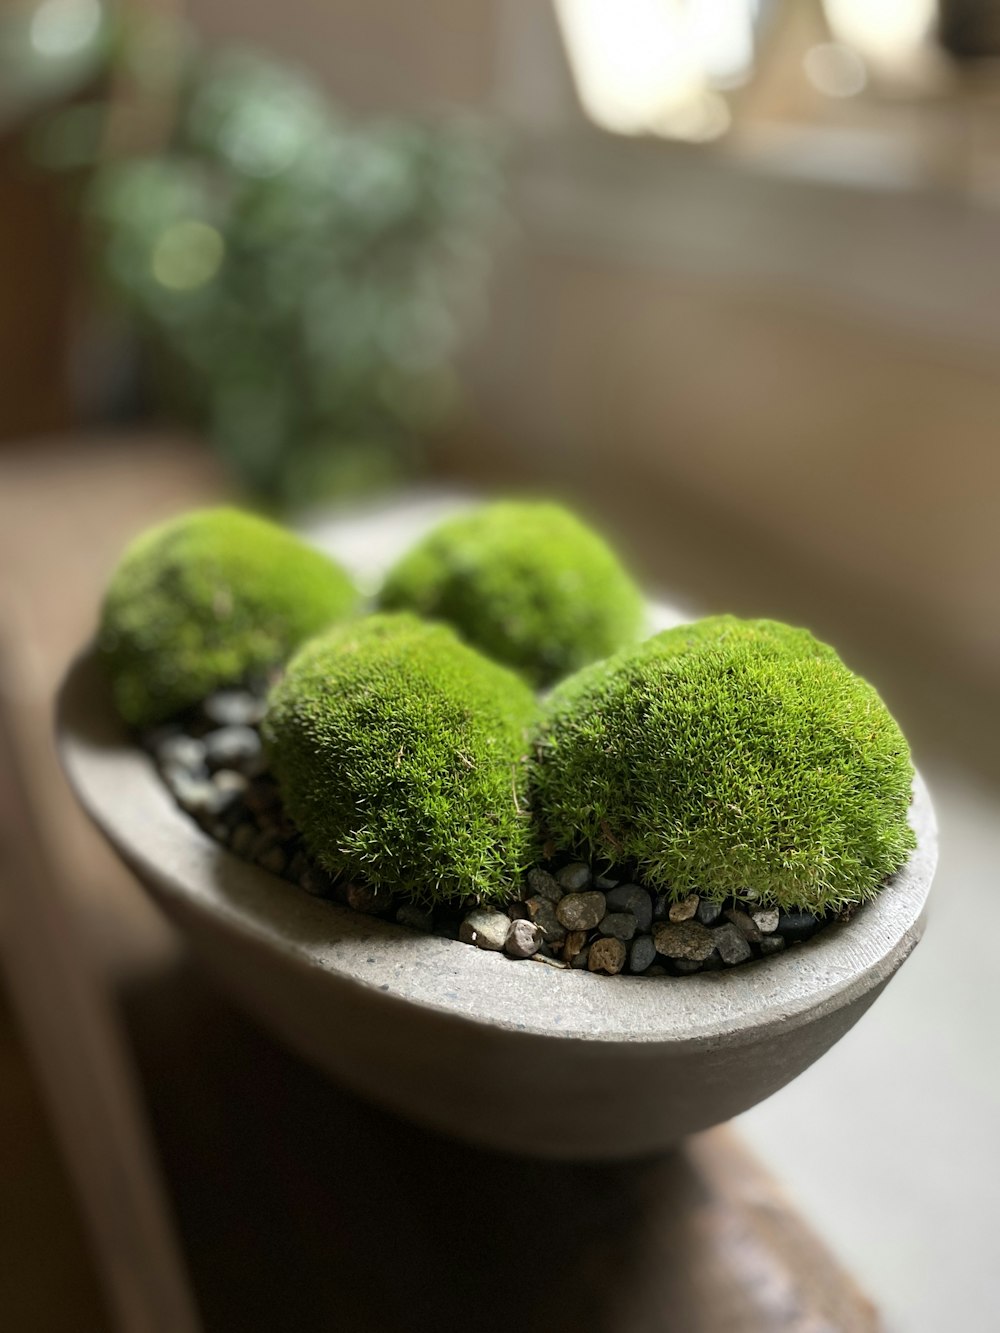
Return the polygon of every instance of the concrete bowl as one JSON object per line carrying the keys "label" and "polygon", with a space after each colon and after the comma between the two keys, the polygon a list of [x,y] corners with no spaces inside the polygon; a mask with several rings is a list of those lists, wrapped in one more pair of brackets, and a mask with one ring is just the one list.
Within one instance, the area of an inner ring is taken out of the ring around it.
{"label": "concrete bowl", "polygon": [[208,966],[255,1016],[301,1054],[358,1093],[401,1114],[460,1138],[518,1153],[567,1158],[612,1158],[647,1154],[746,1110],[793,1079],[834,1044],[872,1003],[919,940],[937,855],[935,818],[926,788],[918,777],[910,816],[919,846],[885,890],[845,925],[832,925],[811,941],[768,960],[688,978],[605,977],[501,957],[455,941],[427,937],[310,896],[280,878],[241,861],[204,834],[175,804],[148,756],[131,741],[115,713],[99,661],[89,652],[73,665],[59,695],[58,742],[65,771],[86,812]]}

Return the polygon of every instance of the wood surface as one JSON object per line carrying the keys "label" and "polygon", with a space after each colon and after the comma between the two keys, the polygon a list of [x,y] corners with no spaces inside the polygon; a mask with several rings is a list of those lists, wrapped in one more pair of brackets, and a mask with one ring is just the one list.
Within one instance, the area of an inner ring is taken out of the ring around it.
{"label": "wood surface", "polygon": [[621,1165],[551,1163],[473,1149],[417,1128],[359,1101],[292,1056],[229,1003],[191,962],[183,962],[132,984],[121,997],[207,1330],[330,1328],[342,1333],[570,1333],[874,1333],[880,1324],[870,1303],[732,1131],[722,1128],[692,1137],[678,1152]]}

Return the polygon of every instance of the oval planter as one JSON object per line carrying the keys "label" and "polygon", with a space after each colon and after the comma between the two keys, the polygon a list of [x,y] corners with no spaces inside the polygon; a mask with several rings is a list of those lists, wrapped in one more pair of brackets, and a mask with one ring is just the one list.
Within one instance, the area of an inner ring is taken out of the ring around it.
{"label": "oval planter", "polygon": [[241,861],[206,835],[175,804],[147,755],[133,744],[115,713],[99,662],[88,652],[76,662],[64,683],[59,700],[58,739],[64,769],[85,810],[207,964],[250,1011],[301,1054],[362,1095],[417,1121],[459,1137],[510,1151],[565,1158],[622,1157],[649,1153],[749,1108],[790,1081],[833,1045],[863,1014],[918,942],[937,857],[936,826],[928,792],[918,777],[910,814],[919,845],[891,884],[848,923],[831,925],[806,944],[754,964],[682,978],[604,977],[507,958],[359,914],[309,895],[271,873]]}

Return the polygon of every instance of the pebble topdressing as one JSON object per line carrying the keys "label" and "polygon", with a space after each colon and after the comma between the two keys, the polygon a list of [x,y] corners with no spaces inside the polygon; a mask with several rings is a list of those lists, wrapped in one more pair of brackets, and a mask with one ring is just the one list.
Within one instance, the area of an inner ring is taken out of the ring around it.
{"label": "pebble topdressing", "polygon": [[212,695],[184,721],[149,732],[144,739],[177,803],[209,834],[242,859],[257,864],[315,896],[332,899],[362,913],[390,919],[415,930],[454,939],[516,959],[530,959],[558,968],[583,969],[609,975],[682,976],[730,967],[773,955],[803,942],[836,917],[758,908],[750,901],[709,902],[694,894],[677,902],[636,882],[628,866],[592,866],[561,856],[530,869],[516,899],[504,911],[471,903],[426,909],[358,883],[332,877],[309,857],[298,831],[285,814],[277,785],[268,772],[258,728],[263,711],[262,696],[243,690],[226,690]]}

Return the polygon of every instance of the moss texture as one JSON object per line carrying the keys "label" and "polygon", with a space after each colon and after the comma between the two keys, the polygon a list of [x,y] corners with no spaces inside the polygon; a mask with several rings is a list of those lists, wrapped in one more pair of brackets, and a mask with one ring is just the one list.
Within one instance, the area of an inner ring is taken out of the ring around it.
{"label": "moss texture", "polygon": [[190,512],[142,534],[126,551],[106,592],[98,641],[109,665],[117,707],[126,722],[147,727],[185,710],[222,685],[233,684],[280,664],[308,637],[353,611],[358,597],[349,576],[330,559],[272,523],[232,508]]}
{"label": "moss texture", "polygon": [[448,626],[425,623],[408,614],[381,614],[341,627],[304,646],[270,696],[263,732],[286,808],[315,856],[326,868],[402,893],[416,901],[434,902],[474,895],[487,902],[506,898],[532,858],[532,831],[525,798],[526,755],[538,708],[530,689],[515,675],[464,644]]}
{"label": "moss texture", "polygon": [[418,544],[391,570],[381,594],[381,606],[448,622],[474,647],[517,671],[536,688],[545,687],[587,663],[601,658],[636,638],[642,626],[643,602],[635,585],[605,541],[564,508],[548,503],[506,501],[491,504],[446,521]]}
{"label": "moss texture", "polygon": [[694,891],[715,902],[734,894],[765,905],[821,911],[869,899],[901,865],[915,842],[907,821],[913,772],[905,739],[874,689],[807,633],[768,622],[741,622],[725,617],[656,636],[637,648],[585,669],[559,686],[548,700],[531,770],[530,794],[544,835],[559,848],[613,863],[634,863],[643,881],[680,897]]}

